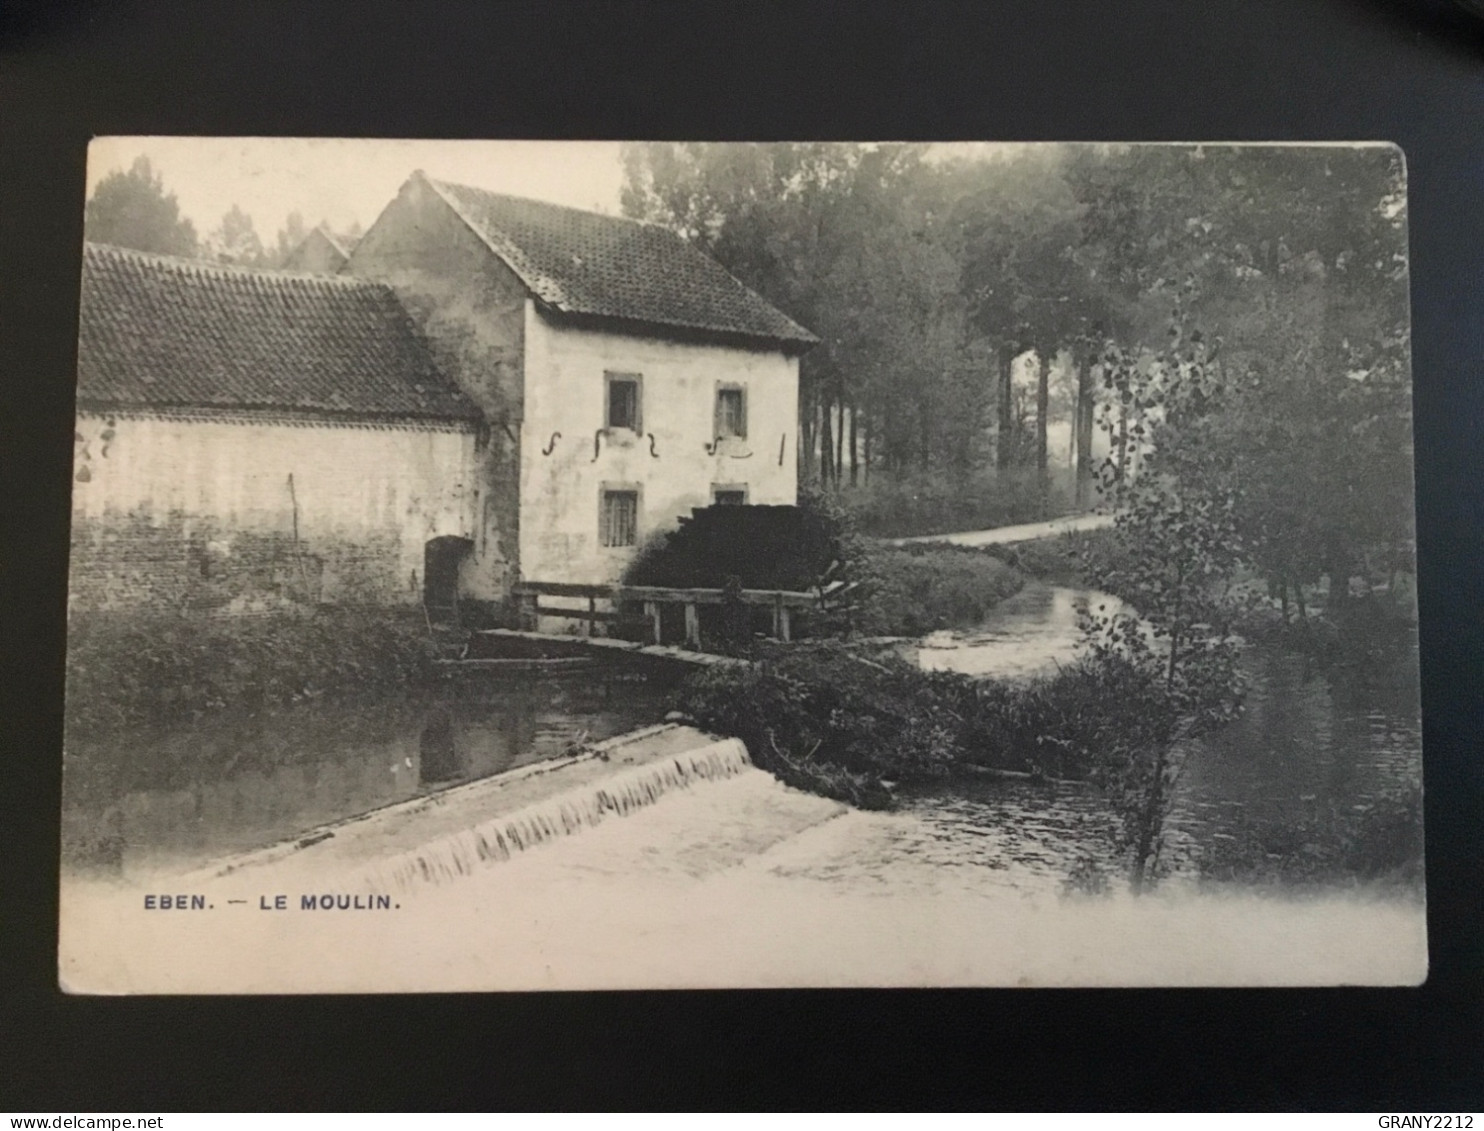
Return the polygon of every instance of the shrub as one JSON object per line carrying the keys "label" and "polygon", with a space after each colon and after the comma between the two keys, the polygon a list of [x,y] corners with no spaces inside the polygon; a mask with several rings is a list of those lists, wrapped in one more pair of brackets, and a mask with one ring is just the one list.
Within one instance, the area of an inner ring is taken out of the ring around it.
{"label": "shrub", "polygon": [[679,688],[679,708],[703,727],[743,739],[759,765],[788,772],[799,765],[829,766],[876,781],[939,778],[970,766],[1025,772],[1042,777],[1090,779],[1112,788],[1151,752],[1166,747],[1174,734],[1176,706],[1161,682],[1132,665],[1110,660],[1079,662],[1046,679],[1015,686],[948,672],[925,672],[889,650],[872,654],[838,642],[819,642],[771,651],[754,667],[709,669],[691,677]]}
{"label": "shrub", "polygon": [[681,588],[720,588],[733,577],[746,589],[807,590],[815,585],[842,553],[843,524],[840,514],[810,504],[809,498],[800,506],[713,506],[694,510],[677,528],[646,541],[623,574],[626,585]]}
{"label": "shrub", "polygon": [[943,696],[934,693],[933,684],[944,681],[893,656],[867,657],[839,643],[821,643],[780,650],[751,667],[709,669],[691,677],[681,686],[679,707],[703,727],[742,739],[758,763],[788,780],[804,767],[825,775],[841,772],[878,783],[882,780],[942,776],[954,760],[955,719],[943,709]]}
{"label": "shrub", "polygon": [[993,554],[1027,575],[1054,584],[1085,586],[1116,572],[1113,568],[1124,551],[1113,529],[1073,531],[1053,537],[1018,543],[986,547],[985,552]]}
{"label": "shrub", "polygon": [[969,627],[982,621],[996,604],[1020,590],[1024,578],[1005,562],[979,550],[939,545],[911,545],[902,547],[877,546],[867,554],[860,570],[864,592],[858,626],[866,634],[916,636],[942,628]]}

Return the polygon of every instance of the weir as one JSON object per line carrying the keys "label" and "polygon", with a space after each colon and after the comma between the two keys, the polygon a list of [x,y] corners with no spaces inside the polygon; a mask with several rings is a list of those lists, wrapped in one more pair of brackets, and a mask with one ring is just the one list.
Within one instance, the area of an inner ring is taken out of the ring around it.
{"label": "weir", "polygon": [[728,778],[753,767],[745,746],[737,739],[715,740],[695,750],[623,771],[584,788],[567,791],[374,864],[361,879],[361,886],[375,893],[405,893],[423,884],[441,884],[469,875],[484,865],[507,860],[515,853],[527,851],[553,839],[572,835],[614,817],[623,817],[651,805],[670,791]]}
{"label": "weir", "polygon": [[617,736],[566,758],[544,762],[435,792],[299,834],[292,840],[214,862],[177,879],[194,883],[244,880],[259,886],[272,878],[288,883],[303,881],[302,891],[353,891],[382,896],[424,885],[444,883],[553,840],[651,806],[668,793],[735,776],[753,767],[748,751],[739,739],[715,737],[685,725],[663,724]]}

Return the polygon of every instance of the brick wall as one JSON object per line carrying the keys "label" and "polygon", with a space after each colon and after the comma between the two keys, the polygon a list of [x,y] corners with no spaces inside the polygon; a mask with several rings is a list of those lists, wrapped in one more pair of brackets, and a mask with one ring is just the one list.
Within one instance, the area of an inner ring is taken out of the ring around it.
{"label": "brick wall", "polygon": [[196,612],[249,613],[289,604],[397,605],[420,599],[419,579],[398,570],[400,548],[395,537],[382,533],[354,541],[313,533],[297,541],[288,532],[235,530],[214,519],[190,518],[177,511],[161,517],[138,510],[131,514],[76,518],[73,523],[70,595],[75,608],[157,608]]}

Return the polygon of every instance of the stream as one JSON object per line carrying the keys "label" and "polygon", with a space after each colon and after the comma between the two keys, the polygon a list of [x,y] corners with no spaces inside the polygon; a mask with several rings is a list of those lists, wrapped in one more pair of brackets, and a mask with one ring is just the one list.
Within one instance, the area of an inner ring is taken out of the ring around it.
{"label": "stream", "polygon": [[63,841],[67,863],[124,875],[187,865],[283,840],[316,826],[567,753],[661,719],[672,683],[667,677],[598,668],[570,674],[543,672],[494,680],[474,678],[367,700],[312,701],[266,711],[221,710],[194,722],[141,728],[84,742],[70,737],[64,757]]}
{"label": "stream", "polygon": [[[1251,646],[1240,663],[1248,688],[1241,715],[1225,728],[1182,748],[1183,763],[1166,837],[1186,860],[1211,840],[1232,839],[1254,824],[1302,823],[1332,812],[1353,812],[1422,784],[1421,728],[1414,655],[1384,673],[1341,666],[1321,667],[1306,657],[1270,647]],[[1108,849],[1116,819],[1090,786],[988,780],[981,783],[954,782],[950,792],[929,788],[905,796],[903,808],[919,818],[924,851],[1022,873],[1044,883],[1065,878],[1072,860],[1089,858],[1110,874],[1119,866]],[[1117,599],[1092,590],[1033,584],[999,605],[985,622],[971,630],[940,632],[924,638],[913,651],[923,668],[1025,680],[1049,673],[1078,655],[1081,644],[1077,613],[1082,606],[1110,613],[1125,609]]]}
{"label": "stream", "polygon": [[[366,702],[310,702],[271,712],[222,712],[196,722],[68,743],[63,831],[69,865],[127,875],[194,863],[288,838],[315,826],[568,752],[662,718],[674,678],[602,669],[470,682]],[[1174,858],[1240,833],[1244,826],[1313,820],[1320,814],[1352,811],[1421,783],[1421,742],[1415,667],[1382,673],[1318,666],[1288,652],[1252,647],[1242,660],[1249,688],[1244,711],[1232,725],[1182,750],[1184,765],[1167,828]],[[1117,819],[1094,787],[1082,784],[959,779],[950,785],[903,789],[899,811],[839,822],[791,855],[790,874],[823,880],[838,888],[934,889],[960,880],[1032,892],[1058,887],[1079,864],[1112,875],[1120,870],[1111,848]],[[1013,679],[1033,679],[1075,658],[1081,643],[1077,611],[1086,603],[1112,611],[1118,602],[1095,591],[1032,584],[971,630],[933,633],[908,651],[926,668]]]}

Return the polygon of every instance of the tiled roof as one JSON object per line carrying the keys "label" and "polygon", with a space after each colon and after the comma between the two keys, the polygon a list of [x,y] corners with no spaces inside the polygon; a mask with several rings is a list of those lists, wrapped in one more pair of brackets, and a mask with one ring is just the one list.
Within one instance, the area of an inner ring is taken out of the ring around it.
{"label": "tiled roof", "polygon": [[426,178],[433,187],[500,258],[506,262],[538,300],[555,311],[760,341],[802,349],[816,343],[816,338],[671,230],[656,225],[534,201]]}
{"label": "tiled roof", "polygon": [[90,244],[85,246],[81,296],[78,377],[78,403],[120,407],[270,409],[384,418],[475,419],[479,411],[434,364],[425,341],[389,288],[357,279],[244,270]]}

